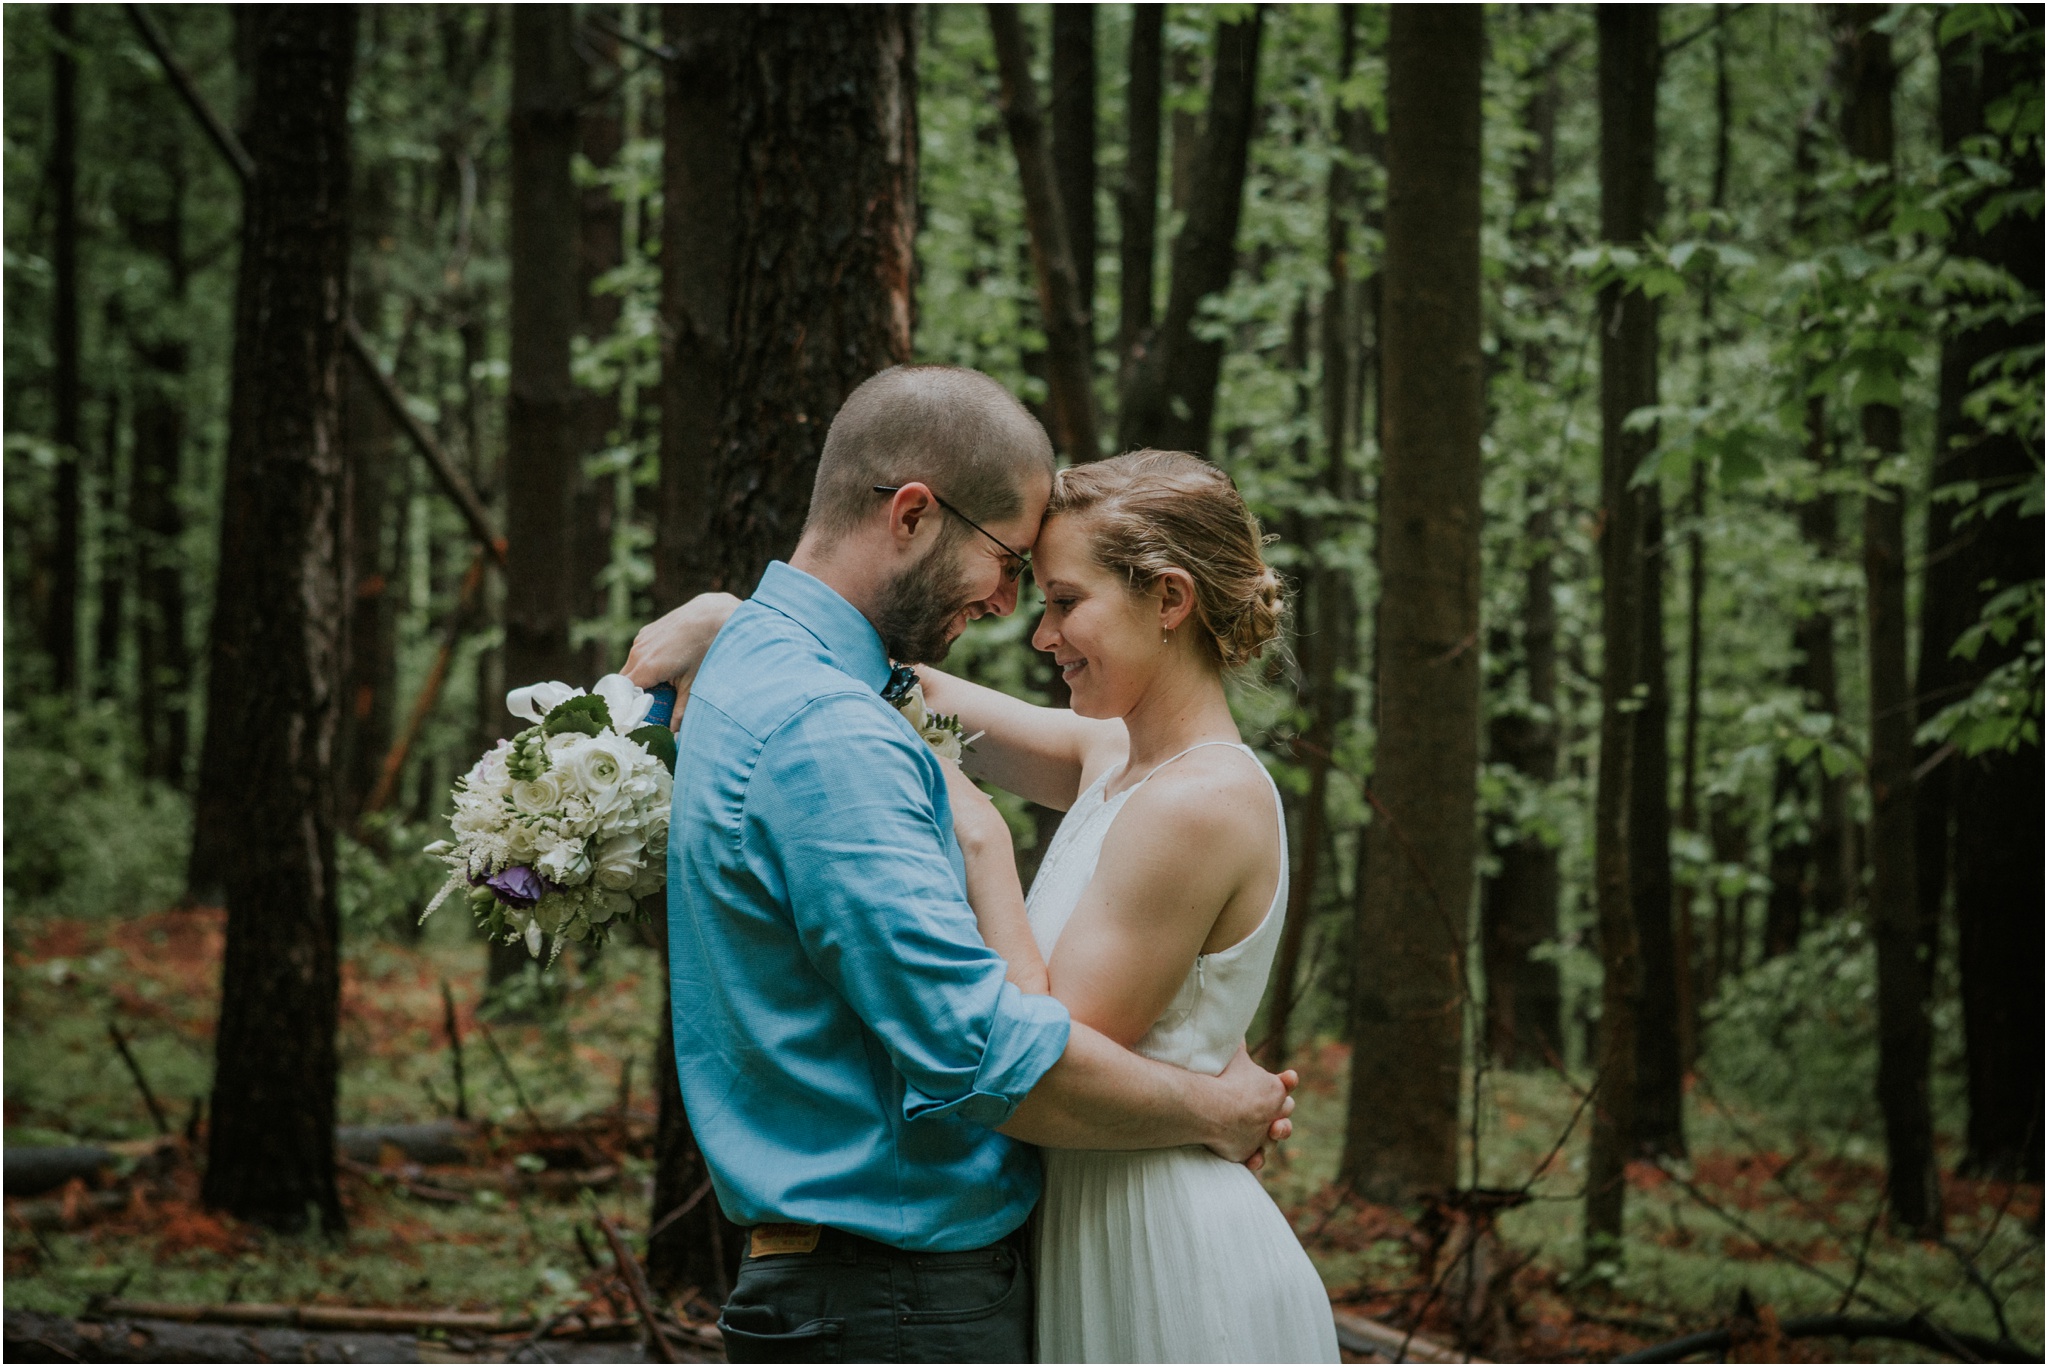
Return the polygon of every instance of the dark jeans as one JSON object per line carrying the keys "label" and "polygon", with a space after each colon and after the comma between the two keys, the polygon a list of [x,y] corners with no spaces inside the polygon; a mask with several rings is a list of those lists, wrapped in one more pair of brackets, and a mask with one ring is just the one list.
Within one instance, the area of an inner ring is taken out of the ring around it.
{"label": "dark jeans", "polygon": [[827,1227],[813,1252],[744,1257],[736,1286],[719,1319],[729,1362],[1031,1362],[1034,1315],[1033,1285],[1021,1231],[987,1247],[963,1253],[920,1253],[901,1250]]}

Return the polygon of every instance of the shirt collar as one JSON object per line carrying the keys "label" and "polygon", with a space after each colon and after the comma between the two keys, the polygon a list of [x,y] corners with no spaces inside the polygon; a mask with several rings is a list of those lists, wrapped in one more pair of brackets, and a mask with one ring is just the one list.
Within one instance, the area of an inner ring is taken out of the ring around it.
{"label": "shirt collar", "polygon": [[836,666],[879,693],[890,679],[890,662],[880,636],[862,613],[823,581],[778,559],[767,567],[752,600],[782,613],[810,632],[824,647]]}

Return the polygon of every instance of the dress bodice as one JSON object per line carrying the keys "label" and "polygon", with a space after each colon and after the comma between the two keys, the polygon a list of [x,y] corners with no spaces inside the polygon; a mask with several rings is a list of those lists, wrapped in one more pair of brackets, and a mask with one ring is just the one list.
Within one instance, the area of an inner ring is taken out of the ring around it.
{"label": "dress bodice", "polygon": [[[1258,926],[1242,940],[1218,952],[1200,955],[1163,1014],[1133,1047],[1147,1057],[1206,1074],[1220,1074],[1241,1043],[1260,1002],[1280,936],[1288,890],[1285,825],[1278,790],[1274,786],[1275,816],[1281,854],[1279,876],[1272,903]],[[1107,772],[1081,794],[1059,827],[1041,863],[1026,902],[1029,922],[1041,953],[1050,961],[1057,941],[1099,865],[1105,841],[1124,803],[1152,776],[1182,756],[1176,754],[1116,796],[1106,796]],[[1234,745],[1238,749],[1258,763],[1248,746]]]}

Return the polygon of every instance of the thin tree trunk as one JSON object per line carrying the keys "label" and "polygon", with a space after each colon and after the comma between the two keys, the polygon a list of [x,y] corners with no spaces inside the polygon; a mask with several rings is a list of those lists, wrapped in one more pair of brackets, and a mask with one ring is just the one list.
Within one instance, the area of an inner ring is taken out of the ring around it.
{"label": "thin tree trunk", "polygon": [[[570,641],[576,604],[574,507],[579,474],[575,442],[578,398],[571,376],[571,341],[578,321],[577,237],[580,206],[572,175],[581,93],[581,60],[573,47],[573,8],[564,4],[529,4],[512,9],[510,374],[504,483],[508,553],[504,589],[503,674],[507,688],[550,679],[575,683],[580,663]],[[522,945],[491,945],[489,978],[493,985],[519,974],[530,960]],[[513,721],[496,699],[491,699],[498,734],[509,734]]]}
{"label": "thin tree trunk", "polygon": [[[1969,1101],[1964,1169],[1987,1177],[2039,1182],[2043,1171],[2043,977],[2043,752],[2037,741],[1937,767],[1953,776],[1955,824],[1954,873]],[[1962,549],[1969,592],[1962,605],[1965,621],[1974,621],[1989,598],[2003,590],[2043,578],[2042,523],[2010,503],[1972,524],[1969,544]],[[1975,242],[1966,237],[1961,249],[2000,266],[2035,298],[2042,290],[2044,249],[2040,217],[2009,213]],[[1986,493],[2005,493],[2038,478],[2038,461],[2015,432],[1981,430],[1962,425],[1967,474]],[[2039,80],[2038,66],[2020,54],[2039,51],[2040,10],[2021,10],[2022,36],[2031,28],[2033,45],[1985,46],[1980,101],[1988,107]],[[1995,321],[1956,342],[1970,362],[2043,343],[2038,311],[2020,323]],[[2022,655],[2023,633],[2006,642],[1988,641],[1969,664],[1968,688]],[[2018,153],[2014,190],[2040,193],[2043,171],[2038,154]],[[1924,698],[1923,716],[1946,701]],[[1922,660],[1941,646],[1923,640]]]}
{"label": "thin tree trunk", "polygon": [[[1555,961],[1533,959],[1532,950],[1558,936],[1558,851],[1539,834],[1522,833],[1499,851],[1499,871],[1482,882],[1480,905],[1489,1056],[1508,1067],[1539,1068],[1563,1056],[1560,983]],[[1555,780],[1558,748],[1552,496],[1545,480],[1531,479],[1525,490],[1528,506],[1523,535],[1523,607],[1520,619],[1527,702],[1525,710],[1498,709],[1487,728],[1490,757],[1511,766],[1532,785],[1545,789]],[[1557,121],[1562,97],[1561,69],[1566,53],[1562,49],[1548,55],[1523,107],[1523,125],[1534,141],[1515,169],[1516,229],[1531,265],[1522,270],[1522,285],[1533,299],[1547,298],[1554,287],[1547,261],[1553,235],[1543,211],[1554,193]],[[1531,384],[1548,384],[1552,378],[1552,359],[1547,341],[1530,341],[1518,358]],[[1509,629],[1504,623],[1491,629],[1511,648]]]}
{"label": "thin tree trunk", "polygon": [[180,545],[185,530],[177,496],[181,475],[184,421],[181,393],[188,355],[183,341],[168,339],[138,347],[139,380],[132,418],[130,515],[134,525],[135,572],[140,596],[137,636],[138,709],[146,775],[182,787],[186,776],[189,735],[190,648],[186,633],[186,606]]}
{"label": "thin tree trunk", "polygon": [[1163,36],[1164,5],[1134,4],[1128,58],[1126,161],[1119,196],[1120,222],[1120,304],[1118,342],[1118,385],[1120,393],[1149,340],[1154,321],[1154,282],[1159,188],[1164,49]]}
{"label": "thin tree trunk", "polygon": [[287,1232],[313,1221],[331,1235],[345,1228],[334,1175],[339,959],[332,771],[345,631],[346,535],[338,382],[348,284],[349,92],[357,29],[354,6],[276,6],[246,17],[257,30],[247,148],[257,171],[245,195],[227,468],[209,686],[208,741],[236,846],[224,869],[227,922],[203,1196],[206,1204]]}
{"label": "thin tree trunk", "polygon": [[1080,302],[1088,355],[1093,358],[1096,261],[1098,242],[1096,204],[1097,144],[1096,7],[1090,3],[1060,3],[1052,5],[1052,42],[1048,107],[1054,177]]}
{"label": "thin tree trunk", "polygon": [[[1642,772],[1633,755],[1641,729],[1633,695],[1642,675],[1644,501],[1629,487],[1631,476],[1658,440],[1653,430],[1626,430],[1627,415],[1657,401],[1656,309],[1641,292],[1610,284],[1600,295],[1602,498],[1601,540],[1603,653],[1600,746],[1594,825],[1594,881],[1603,978],[1592,1128],[1587,1163],[1584,1263],[1590,1268],[1619,1261],[1625,1191],[1624,1169],[1634,1150],[1637,1088],[1637,1006],[1642,982],[1631,872],[1632,781]],[[1622,246],[1640,242],[1655,222],[1656,117],[1661,6],[1608,4],[1598,10],[1602,236]]]}
{"label": "thin tree trunk", "polygon": [[1663,608],[1665,545],[1661,488],[1654,480],[1632,491],[1642,504],[1639,654],[1639,709],[1633,746],[1629,828],[1631,898],[1636,918],[1641,977],[1637,1011],[1637,1088],[1635,1148],[1645,1154],[1684,1155],[1682,1065],[1679,1042],[1678,967],[1673,927],[1674,893],[1670,856],[1670,702]]}
{"label": "thin tree trunk", "polygon": [[[1268,1020],[1267,1058],[1278,1063],[1288,1058],[1304,938],[1314,913],[1327,825],[1327,796],[1339,720],[1349,712],[1349,699],[1337,679],[1346,623],[1355,610],[1349,577],[1315,553],[1305,577],[1305,628],[1298,647],[1305,676],[1309,723],[1299,748],[1310,777],[1289,903],[1274,966]],[[1329,283],[1320,305],[1321,432],[1323,447],[1323,492],[1341,503],[1348,484],[1348,420],[1351,409],[1352,344],[1350,263],[1351,222],[1356,212],[1355,176],[1347,154],[1333,157],[1325,186],[1325,249]],[[1338,81],[1347,80],[1355,64],[1357,40],[1355,7],[1338,6]],[[1358,141],[1354,126],[1361,113],[1332,101],[1333,141],[1347,153]],[[1321,517],[1304,523],[1304,547],[1315,547],[1333,531]]]}
{"label": "thin tree trunk", "polygon": [[[1894,485],[1873,488],[1864,496],[1863,523],[1870,717],[1869,784],[1872,807],[1870,917],[1878,958],[1879,1062],[1876,1094],[1885,1119],[1890,1205],[1897,1224],[1917,1237],[1936,1237],[1943,1223],[1929,1102],[1930,1032],[1928,1013],[1932,964],[1922,955],[1915,874],[1913,703],[1908,677],[1904,490]],[[1885,11],[1879,6],[1842,6],[1836,18],[1847,105],[1844,111],[1845,142],[1852,157],[1890,171],[1894,152],[1892,102],[1896,77],[1889,35],[1874,27]],[[1892,404],[1865,404],[1860,415],[1863,446],[1877,462],[1902,449],[1901,414]]]}
{"label": "thin tree trunk", "polygon": [[[685,203],[705,207],[702,217],[664,223],[664,259],[676,241],[697,247],[693,270],[663,287],[690,325],[679,329],[664,395],[722,393],[718,408],[664,408],[664,450],[704,464],[696,493],[708,511],[701,549],[679,547],[685,562],[667,568],[680,593],[715,587],[748,593],[769,561],[794,549],[829,421],[859,382],[910,356],[916,171],[915,21],[908,6],[772,10],[676,7],[665,14],[664,40],[683,55],[665,112],[669,186],[688,176],[698,193],[665,196],[666,213]],[[705,1202],[649,1249],[649,1274],[668,1287],[727,1288],[738,1257],[737,1234]],[[693,1195],[703,1169],[675,1083],[672,1018],[664,1023],[662,1113],[657,1135],[655,1219]],[[677,159],[677,135],[727,129],[725,160],[700,147]],[[693,425],[712,411],[721,417],[709,434]],[[818,233],[820,223],[841,225],[834,236]],[[670,434],[679,417],[692,425]]]}
{"label": "thin tree trunk", "polygon": [[1254,6],[1248,14],[1217,26],[1215,66],[1199,149],[1191,174],[1184,220],[1173,247],[1171,281],[1164,317],[1141,363],[1134,367],[1123,397],[1118,440],[1120,448],[1160,447],[1208,453],[1224,342],[1196,337],[1194,325],[1203,301],[1227,289],[1235,268],[1237,235],[1255,111],[1263,6]]}
{"label": "thin tree trunk", "polygon": [[46,641],[58,694],[69,693],[79,682],[78,622],[81,566],[81,462],[82,458],[79,278],[78,270],[77,139],[78,127],[76,10],[67,5],[52,9],[54,117],[50,172],[54,203],[51,249],[52,295],[52,437],[56,448],[55,531]]}
{"label": "thin tree trunk", "polygon": [[1383,456],[1380,481],[1378,746],[1372,783],[1375,799],[1355,943],[1352,1090],[1340,1178],[1370,1200],[1402,1200],[1455,1188],[1465,954],[1473,884],[1479,722],[1480,442],[1484,422],[1480,286],[1481,83],[1484,19],[1477,8],[1418,6],[1395,9],[1389,20]]}
{"label": "thin tree trunk", "polygon": [[[742,36],[738,14],[729,7],[669,5],[662,8],[662,43],[677,54],[666,69],[663,106],[662,363],[661,467],[655,562],[657,604],[665,610],[712,586],[709,490],[717,456],[728,352],[739,185],[734,66]],[[651,1225],[687,1202],[710,1176],[690,1127],[678,1082],[668,975],[665,971],[654,1073],[658,1107]],[[662,1291],[729,1287],[737,1262],[739,1232],[708,1198],[649,1242],[646,1267],[651,1282]],[[668,949],[665,898],[654,921],[665,968]]]}
{"label": "thin tree trunk", "polygon": [[[391,580],[397,565],[387,549],[396,458],[394,425],[382,398],[358,366],[350,365],[341,376],[343,439],[349,480],[352,598],[339,768],[339,810],[344,819],[355,818],[376,786],[392,738],[396,679],[397,611]],[[375,260],[391,219],[389,176],[379,167],[366,177],[356,211],[357,267],[352,302],[357,319],[374,328],[380,316],[382,293]]]}
{"label": "thin tree trunk", "polygon": [[121,404],[118,390],[105,395],[96,496],[95,567],[98,599],[95,626],[93,693],[96,698],[113,700],[121,693],[120,669],[125,625],[129,554],[128,519],[122,506]]}
{"label": "thin tree trunk", "polygon": [[[605,617],[611,602],[602,578],[611,561],[617,482],[610,470],[591,476],[584,463],[610,446],[622,418],[623,383],[577,392],[573,449],[575,453],[572,566],[573,615],[580,623]],[[622,302],[618,293],[598,290],[599,280],[622,264],[625,238],[625,208],[607,184],[579,187],[577,331],[588,345],[601,348],[618,326]],[[585,160],[594,170],[613,170],[623,144],[621,96],[615,89],[601,97],[591,93],[579,120],[580,149]],[[595,635],[578,651],[579,669],[588,683],[618,667],[605,637]],[[619,41],[593,25],[584,25],[583,36],[608,60],[617,61]],[[615,24],[621,7],[603,7]]]}
{"label": "thin tree trunk", "polygon": [[1045,330],[1056,445],[1074,463],[1100,458],[1099,423],[1093,392],[1092,350],[1085,296],[1081,293],[1054,165],[1046,143],[1022,20],[1015,4],[993,3],[987,6],[999,71],[1000,101],[1019,167],[1033,277]]}

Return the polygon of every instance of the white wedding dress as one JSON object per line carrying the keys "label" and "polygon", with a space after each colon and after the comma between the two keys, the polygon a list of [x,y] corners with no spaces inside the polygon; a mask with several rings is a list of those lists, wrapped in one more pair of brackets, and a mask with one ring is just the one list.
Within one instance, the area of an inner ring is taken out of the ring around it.
{"label": "white wedding dress", "polygon": [[[1198,1147],[1134,1152],[1045,1150],[1045,1192],[1038,1210],[1037,1352],[1041,1362],[1339,1362],[1326,1289],[1287,1221],[1252,1172]],[[1287,888],[1284,854],[1280,882],[1264,921],[1246,938],[1229,948],[1199,957],[1166,1011],[1134,1048],[1148,1057],[1210,1075],[1221,1073],[1240,1045],[1261,998],[1282,927]],[[1059,827],[1026,900],[1032,932],[1046,960],[1099,864],[1106,836],[1123,804],[1151,775],[1106,799],[1107,774],[1083,792]],[[1287,847],[1277,788],[1273,790],[1282,851]]]}

